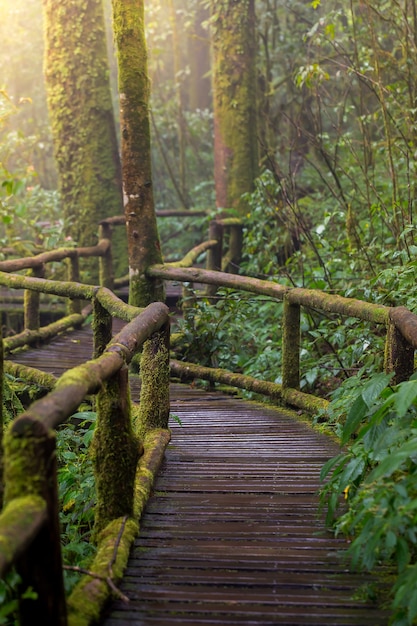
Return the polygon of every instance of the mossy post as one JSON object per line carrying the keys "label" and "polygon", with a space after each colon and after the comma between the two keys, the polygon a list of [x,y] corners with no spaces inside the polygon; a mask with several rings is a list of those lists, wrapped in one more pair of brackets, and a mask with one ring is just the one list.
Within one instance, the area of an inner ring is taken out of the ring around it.
{"label": "mossy post", "polygon": [[[206,269],[213,271],[221,271],[222,267],[223,241],[223,226],[221,222],[216,220],[211,220],[209,227],[208,240],[217,240],[217,244],[215,247],[208,249],[207,256]],[[206,285],[206,295],[210,297],[215,296],[217,289],[217,285]]]}
{"label": "mossy post", "polygon": [[212,0],[211,29],[213,56],[214,158],[215,162],[214,169],[217,206],[224,209],[230,207],[237,210],[242,217],[247,211],[246,203],[242,199],[242,194],[252,191],[254,180],[258,174],[257,115],[256,86],[257,81],[256,62],[255,0]]}
{"label": "mossy post", "polygon": [[300,305],[289,302],[288,296],[284,296],[283,319],[282,348],[282,385],[283,389],[291,388],[298,390],[300,386]]}
{"label": "mossy post", "polygon": [[97,242],[97,223],[108,216],[120,213],[123,205],[122,196],[121,171],[109,77],[109,70],[102,0],[59,0],[43,0],[45,19],[45,71],[48,103],[64,218],[67,224],[67,233],[81,246],[91,245]]}
{"label": "mossy post", "polygon": [[54,432],[49,430],[37,419],[26,413],[16,419],[8,430],[4,439],[4,456],[5,500],[6,506],[15,499],[28,497],[37,502],[41,499],[46,503],[47,512],[46,521],[17,562],[16,568],[22,579],[22,592],[31,586],[37,595],[36,599],[19,598],[19,614],[21,626],[30,626],[34,624],[55,624],[59,626],[66,626],[67,622],[65,597],[62,568],[57,482],[57,468],[55,438]]}
{"label": "mossy post", "polygon": [[95,538],[111,521],[124,516],[132,517],[134,502],[134,484],[137,462],[144,449],[133,432],[131,417],[131,405],[127,366],[123,366],[112,378],[104,384],[97,396],[97,421],[92,446],[97,501],[96,505],[94,534]]}
{"label": "mossy post", "polygon": [[[78,255],[75,253],[67,259],[68,269],[68,281],[80,283],[80,277],[79,260]],[[81,313],[81,301],[78,299],[74,299],[69,301],[69,314],[75,313],[77,314]]]}
{"label": "mossy post", "polygon": [[[40,293],[28,289],[24,291],[24,328],[30,330],[38,330],[40,326]],[[44,278],[45,272],[45,268],[43,264],[28,271],[28,275],[38,278]]]}
{"label": "mossy post", "polygon": [[394,373],[392,384],[395,385],[401,382],[408,380],[413,373],[414,369],[414,349],[403,336],[391,320],[387,326],[387,330],[385,350],[385,359],[384,368],[387,373]]}
{"label": "mossy post", "polygon": [[118,60],[120,105],[122,168],[123,189],[128,245],[130,288],[129,289],[129,304],[143,308],[152,302],[165,300],[163,282],[146,276],[146,270],[150,265],[163,263],[159,240],[154,204],[151,165],[149,106],[149,96],[150,92],[147,65],[147,53],[144,26],[144,0],[113,0],[113,21]]}
{"label": "mossy post", "polygon": [[104,255],[99,257],[99,282],[100,286],[113,290],[114,286],[114,271],[113,264],[112,241],[112,225],[103,221],[99,226],[99,241],[106,240],[110,242],[110,244]]}
{"label": "mossy post", "polygon": [[135,427],[138,435],[142,440],[147,433],[154,429],[167,429],[170,409],[169,394],[170,369],[169,362],[169,322],[158,332],[153,334],[151,338],[145,342],[142,353],[140,374],[142,383],[141,387],[139,413]]}
{"label": "mossy post", "polygon": [[93,298],[93,319],[92,323],[93,335],[93,358],[99,357],[103,352],[112,338],[112,316],[101,304],[97,298]]}

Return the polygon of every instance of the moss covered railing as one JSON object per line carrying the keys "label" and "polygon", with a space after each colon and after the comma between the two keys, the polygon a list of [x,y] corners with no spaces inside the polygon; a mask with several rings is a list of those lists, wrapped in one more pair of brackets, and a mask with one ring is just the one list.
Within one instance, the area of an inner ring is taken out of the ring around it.
{"label": "moss covered railing", "polygon": [[[100,240],[96,246],[75,248],[61,248],[45,252],[29,257],[0,261],[0,271],[2,275],[0,284],[11,289],[25,289],[23,306],[25,331],[38,331],[40,327],[40,294],[43,288],[35,289],[36,280],[45,278],[47,265],[58,262],[67,262],[67,280],[73,282],[78,282],[80,278],[80,272],[79,259],[84,258],[98,258],[99,264],[98,272],[100,285],[112,289],[114,280],[113,269],[111,239],[103,237],[106,231],[105,227],[100,227]],[[68,293],[69,301],[69,313],[76,316],[82,313],[82,301]],[[23,276],[18,272],[25,272],[27,277],[34,278],[30,287],[26,288],[21,280]],[[71,326],[77,323],[77,318],[71,318],[60,323],[60,329]],[[52,328],[52,333],[56,333],[56,329]]]}
{"label": "moss covered railing", "polygon": [[[185,256],[182,261],[174,262],[174,266],[190,267],[202,253],[207,252],[206,270],[223,270],[233,273],[237,272],[242,252],[242,221],[237,218],[223,218],[219,217],[210,221],[207,241],[197,246]],[[111,240],[113,226],[125,226],[125,215],[120,215],[107,218],[100,222],[100,236],[106,240]],[[173,211],[157,211],[156,215],[160,218],[172,217],[183,218],[210,216],[208,211]],[[105,284],[111,288],[119,288],[129,284],[129,275],[115,279],[111,284]],[[212,284],[210,292],[215,293],[215,288]]]}
{"label": "moss covered railing", "polygon": [[[138,532],[138,522],[168,441],[169,389],[169,311],[163,303],[153,303],[143,310],[125,304],[106,288],[13,275],[18,287],[92,302],[93,316],[94,354],[91,360],[64,373],[47,395],[38,400],[9,425],[4,436],[4,507],[0,516],[0,578],[14,566],[20,575],[22,591],[30,587],[36,592],[36,599],[20,598],[20,625],[25,626],[37,623],[57,626],[89,624],[97,619],[115,583],[122,576],[131,543]],[[93,395],[95,399],[97,422],[92,445],[96,492],[94,538],[97,545],[96,557],[90,567],[90,575],[83,577],[67,601],[64,594],[58,510],[55,429],[70,418],[84,400]],[[128,380],[128,363],[141,350],[141,397],[137,415],[133,419]],[[120,333],[112,339],[112,319],[116,316],[127,322]]]}
{"label": "moss covered railing", "polygon": [[318,311],[352,317],[386,327],[386,338],[384,360],[385,371],[393,373],[393,383],[398,383],[409,378],[414,370],[414,351],[417,347],[417,316],[404,307],[389,307],[330,294],[317,290],[287,287],[271,281],[267,281],[234,274],[189,267],[181,267],[181,263],[150,267],[148,271],[150,277],[181,282],[205,284],[214,288],[224,287],[271,297],[283,303],[282,342],[282,385],[222,370],[174,360],[171,361],[171,373],[182,378],[196,378],[226,384],[283,400],[290,405],[312,413],[326,409],[329,401],[300,391],[300,347],[301,343],[300,312],[301,307]]}

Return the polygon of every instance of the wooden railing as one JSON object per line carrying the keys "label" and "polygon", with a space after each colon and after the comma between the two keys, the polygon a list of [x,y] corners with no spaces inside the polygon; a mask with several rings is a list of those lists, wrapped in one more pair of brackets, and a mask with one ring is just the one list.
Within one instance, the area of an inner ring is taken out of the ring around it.
{"label": "wooden railing", "polygon": [[182,282],[206,284],[215,288],[224,287],[260,295],[265,295],[283,303],[282,340],[282,384],[277,384],[222,370],[204,367],[194,364],[171,360],[171,373],[184,378],[198,378],[242,388],[283,400],[287,403],[310,413],[326,409],[328,405],[327,400],[300,391],[300,347],[301,343],[300,314],[301,307],[316,311],[335,314],[370,322],[378,327],[385,326],[386,334],[384,357],[384,368],[386,372],[393,373],[392,383],[396,384],[409,378],[414,370],[414,352],[417,347],[417,316],[404,307],[390,307],[325,293],[319,290],[287,287],[274,282],[216,271],[170,265],[149,267],[148,273],[149,277]]}
{"label": "wooden railing", "polygon": [[[20,598],[20,624],[24,626],[36,623],[59,626],[74,623],[93,620],[106,596],[109,580],[120,575],[125,565],[130,544],[138,530],[138,520],[165,448],[169,440],[168,422],[169,408],[169,311],[163,303],[154,303],[142,310],[125,304],[106,288],[14,275],[15,284],[26,289],[91,301],[93,310],[94,354],[91,360],[66,372],[58,381],[51,392],[33,404],[10,425],[4,438],[4,508],[0,516],[0,578],[14,565],[22,578],[22,590],[31,587],[36,591],[36,599]],[[72,415],[83,400],[93,394],[96,398],[97,420],[93,443],[97,451],[95,467],[96,500],[94,533],[97,540],[97,555],[91,567],[94,578],[96,601],[90,606],[84,592],[88,581],[81,581],[67,601],[64,594],[58,510],[55,429]],[[147,366],[142,373],[140,413],[134,429],[132,425],[128,375],[128,364],[140,349]],[[115,315],[128,323],[112,340],[112,319]],[[155,389],[155,374],[166,387]]]}
{"label": "wooden railing", "polygon": [[[91,361],[62,375],[53,390],[13,422],[5,438],[5,507],[0,517],[0,577],[15,563],[25,585],[36,588],[38,595],[37,605],[21,600],[22,626],[37,622],[61,625],[71,621],[81,603],[91,621],[97,618],[105,593],[99,592],[100,600],[86,609],[85,583],[81,583],[66,602],[63,591],[57,508],[54,429],[71,415],[87,395],[96,394],[99,416],[98,445],[111,446],[113,428],[125,431],[125,448],[118,448],[112,456],[115,465],[96,471],[97,493],[96,532],[108,539],[99,545],[97,558],[91,568],[97,570],[99,577],[93,584],[105,586],[109,577],[108,562],[114,575],[123,570],[126,551],[121,550],[114,563],[114,545],[107,535],[131,540],[137,531],[137,522],[145,500],[135,501],[134,493],[147,493],[169,437],[167,427],[168,407],[168,389],[152,401],[156,406],[144,407],[135,433],[132,428],[128,402],[116,401],[128,397],[128,363],[141,348],[147,364],[142,370],[142,390],[148,385],[146,397],[152,397],[152,385],[147,383],[146,372],[152,369],[155,356],[162,353],[164,366],[181,378],[199,378],[247,389],[270,396],[312,413],[326,409],[328,401],[300,391],[300,307],[372,322],[380,334],[381,325],[386,331],[384,368],[393,375],[394,383],[408,378],[414,370],[414,351],[417,347],[417,316],[402,307],[388,307],[308,289],[291,288],[277,283],[220,271],[236,256],[223,254],[222,244],[224,228],[240,229],[240,224],[212,221],[207,241],[195,247],[181,261],[148,268],[149,278],[206,285],[206,296],[212,296],[220,286],[270,297],[283,304],[282,363],[282,385],[227,371],[168,359],[168,309],[161,303],[154,303],[143,311],[125,304],[105,286],[81,285],[76,279],[76,259],[83,251],[57,251],[29,259],[0,264],[0,283],[35,293],[48,293],[91,303],[94,317],[94,355]],[[36,269],[44,263],[57,257],[70,259],[72,280],[68,282],[51,281],[38,277],[7,273],[3,270]],[[102,283],[112,283],[110,231],[117,218],[101,224],[101,240],[94,252],[100,258]],[[39,336],[43,329],[26,328],[19,339],[6,338],[7,350]],[[128,323],[119,335],[111,339],[112,316],[119,316]],[[137,434],[144,440],[143,471],[134,478],[134,471],[140,451]],[[69,325],[81,323],[85,316],[73,311],[65,323]],[[116,465],[129,454],[132,460],[128,474]],[[206,269],[192,267],[203,252],[206,256]],[[108,482],[100,483],[103,475],[115,477],[110,490]],[[133,480],[142,481],[142,489],[134,489]],[[106,510],[117,511],[108,518]]]}

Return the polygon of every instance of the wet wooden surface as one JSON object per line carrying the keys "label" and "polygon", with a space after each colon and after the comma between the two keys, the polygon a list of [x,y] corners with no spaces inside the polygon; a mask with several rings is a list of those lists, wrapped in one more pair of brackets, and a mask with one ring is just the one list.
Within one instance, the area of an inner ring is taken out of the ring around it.
{"label": "wet wooden surface", "polygon": [[[117,601],[110,606],[102,622],[104,626],[229,624],[302,626],[306,624],[368,626],[388,624],[388,616],[371,603],[357,598],[358,588],[369,583],[369,576],[350,572],[342,554],[346,545],[343,539],[335,539],[325,528],[318,511],[319,474],[323,463],[338,451],[336,444],[287,412],[213,392],[207,393],[191,386],[171,384],[172,437],[161,472],[141,523],[140,534],[132,549],[127,569],[120,588],[129,599],[127,604]],[[87,342],[88,331],[83,330],[59,338],[53,343],[38,350],[17,354],[14,359],[59,375],[66,368],[90,357],[91,347]],[[138,400],[138,386],[136,381],[132,388],[133,399]]]}

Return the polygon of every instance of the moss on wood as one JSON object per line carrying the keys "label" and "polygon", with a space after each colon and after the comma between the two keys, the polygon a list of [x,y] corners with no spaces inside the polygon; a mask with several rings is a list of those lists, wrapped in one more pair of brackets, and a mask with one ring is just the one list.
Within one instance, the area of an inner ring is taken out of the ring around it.
{"label": "moss on wood", "polygon": [[142,384],[141,389],[139,415],[135,425],[136,431],[139,437],[143,438],[147,432],[156,428],[167,428],[169,415],[169,381],[170,377],[169,366],[169,350],[166,344],[166,339],[163,333],[156,333],[144,344],[141,358],[140,373]]}
{"label": "moss on wood", "polygon": [[152,489],[157,474],[163,459],[164,453],[171,437],[169,429],[154,429],[146,434],[144,438],[144,455],[140,458],[138,466],[135,483],[135,490],[134,513],[135,518],[140,518],[144,510]]}
{"label": "moss on wood", "polygon": [[127,367],[123,367],[112,379],[104,383],[97,397],[97,421],[91,448],[96,480],[96,494],[97,500],[95,514],[95,536],[112,520],[125,515],[131,518],[133,511],[135,473],[138,460],[143,451],[143,447],[133,432],[131,420],[130,394],[128,382],[128,372]]}
{"label": "moss on wood", "polygon": [[121,578],[128,560],[131,545],[138,534],[139,528],[138,521],[130,518],[118,518],[109,523],[102,531],[99,536],[96,556],[88,569],[99,578],[91,576],[83,576],[68,599],[68,626],[88,626],[99,621],[100,616],[105,606],[112,594],[112,589],[107,579],[111,580],[116,585]]}
{"label": "moss on wood", "polygon": [[186,362],[171,360],[170,365],[171,374],[186,380],[187,379],[199,378],[205,380],[216,383],[222,383],[264,395],[266,395],[274,399],[280,399],[282,396],[282,386],[278,384],[266,381],[259,380],[249,376],[235,373],[218,368],[210,368]]}
{"label": "moss on wood", "polygon": [[[139,461],[135,483],[135,494],[134,519],[128,518],[117,519],[108,524],[98,536],[97,554],[89,568],[92,573],[103,578],[110,578],[114,584],[118,583],[122,576],[128,560],[130,548],[139,531],[139,519],[149,498],[155,477],[162,461],[164,452],[170,438],[169,430],[154,430],[146,435],[144,442],[145,452]],[[84,575],[68,599],[68,626],[88,626],[98,621],[107,603],[113,594],[111,587],[107,581]]]}
{"label": "moss on wood", "polygon": [[34,538],[45,521],[47,516],[47,506],[45,501],[42,497],[31,494],[31,495],[15,498],[6,505],[0,516],[0,577],[4,576],[29,542]]}
{"label": "moss on wood", "polygon": [[386,324],[389,319],[389,307],[355,299],[347,298],[338,295],[330,294],[317,290],[298,288],[294,288],[289,291],[287,297],[289,302],[320,310],[358,318],[363,320],[382,324]]}

